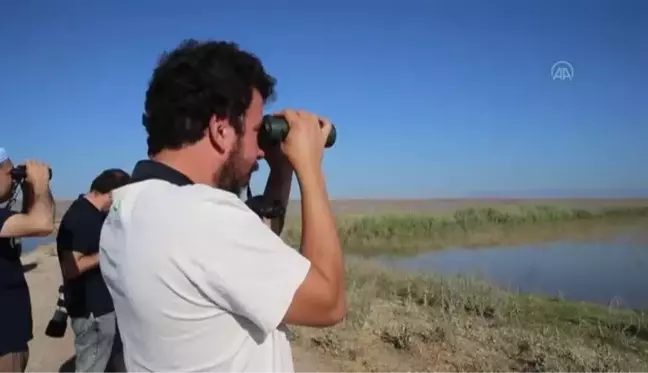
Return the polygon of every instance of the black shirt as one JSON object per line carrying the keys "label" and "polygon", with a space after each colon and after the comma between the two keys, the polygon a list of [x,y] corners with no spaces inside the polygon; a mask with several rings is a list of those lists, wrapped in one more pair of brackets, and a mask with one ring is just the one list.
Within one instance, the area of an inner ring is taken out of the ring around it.
{"label": "black shirt", "polygon": [[[32,314],[29,289],[27,285],[20,258],[22,251],[20,239],[0,237],[0,356],[10,352],[18,352],[23,350],[27,347],[27,343],[32,339]],[[6,208],[0,208],[0,230],[9,217],[17,213]]]}
{"label": "black shirt", "polygon": [[[75,251],[87,255],[97,254],[99,250],[100,233],[107,214],[98,209],[88,200],[81,195],[71,205],[62,218],[57,235],[57,250],[60,263],[62,251]],[[115,311],[112,299],[101,274],[98,266],[85,272],[71,280],[64,280],[65,302],[69,317],[88,317],[91,313],[96,317]]]}

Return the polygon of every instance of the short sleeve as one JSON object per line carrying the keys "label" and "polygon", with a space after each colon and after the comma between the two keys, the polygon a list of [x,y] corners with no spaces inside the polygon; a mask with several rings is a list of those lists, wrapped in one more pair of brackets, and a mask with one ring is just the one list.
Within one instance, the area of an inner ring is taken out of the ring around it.
{"label": "short sleeve", "polygon": [[203,202],[189,213],[193,217],[190,224],[194,225],[196,236],[189,240],[192,244],[191,254],[179,256],[178,263],[187,277],[215,304],[228,311],[246,318],[254,323],[266,333],[273,332],[282,321],[292,301],[296,291],[306,277],[310,267],[310,261],[285,243],[253,212],[240,200],[234,201],[229,200],[218,203],[213,201]]}
{"label": "short sleeve", "polygon": [[92,234],[96,231],[78,219],[69,219],[62,223],[57,235],[57,246],[60,251],[75,251],[85,255],[90,255],[98,252],[98,242],[99,238],[98,234]]}
{"label": "short sleeve", "polygon": [[4,226],[5,222],[12,216],[18,213],[7,208],[0,208],[0,229],[1,231]]}

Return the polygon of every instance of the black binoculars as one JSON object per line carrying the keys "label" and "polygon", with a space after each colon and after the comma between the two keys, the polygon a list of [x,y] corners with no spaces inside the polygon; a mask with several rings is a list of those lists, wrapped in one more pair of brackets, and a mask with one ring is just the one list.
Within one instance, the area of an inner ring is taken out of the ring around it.
{"label": "black binoculars", "polygon": [[[262,120],[262,125],[258,137],[258,144],[261,149],[273,146],[284,140],[288,134],[290,128],[284,117],[279,116],[265,115]],[[336,140],[337,135],[336,128],[333,124],[326,142],[325,147],[329,148],[333,146]]]}
{"label": "black binoculars", "polygon": [[[14,181],[21,181],[26,178],[27,174],[25,165],[19,165],[15,167],[10,171],[11,176]],[[50,167],[49,169],[49,178],[51,181],[52,175],[52,171]]]}

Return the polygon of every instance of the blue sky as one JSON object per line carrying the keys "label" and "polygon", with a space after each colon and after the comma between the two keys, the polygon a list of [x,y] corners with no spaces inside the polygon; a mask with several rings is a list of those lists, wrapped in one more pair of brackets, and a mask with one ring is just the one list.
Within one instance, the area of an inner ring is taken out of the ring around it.
{"label": "blue sky", "polygon": [[[639,0],[427,1],[338,2],[256,1],[234,2],[149,0],[100,2],[23,0],[0,2],[0,146],[6,147],[15,162],[32,156],[48,161],[54,169],[53,189],[58,199],[85,192],[94,176],[104,168],[121,167],[130,172],[135,162],[146,156],[145,133],[140,121],[147,82],[160,53],[177,45],[184,38],[232,40],[261,57],[270,73],[278,79],[278,99],[268,110],[291,106],[324,113],[338,125],[338,143],[326,153],[325,168],[333,198],[391,198],[509,194],[526,195],[648,193],[648,42],[648,2]],[[568,61],[574,68],[573,80],[552,80],[551,65],[560,60]],[[268,169],[263,166],[253,181],[254,190],[260,192]]]}

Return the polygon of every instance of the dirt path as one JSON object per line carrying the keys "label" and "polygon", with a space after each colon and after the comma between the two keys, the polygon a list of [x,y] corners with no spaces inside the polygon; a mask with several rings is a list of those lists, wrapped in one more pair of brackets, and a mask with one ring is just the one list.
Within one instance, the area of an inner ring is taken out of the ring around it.
{"label": "dirt path", "polygon": [[[27,255],[22,258],[31,295],[34,324],[33,332],[35,337],[30,343],[30,358],[26,371],[35,372],[48,372],[73,371],[73,364],[71,360],[74,354],[72,329],[68,328],[64,337],[60,339],[50,338],[43,333],[53,313],[58,295],[57,290],[61,282],[60,272],[56,258],[48,253],[52,250],[40,249]],[[295,362],[295,369],[300,372],[325,371],[338,371],[311,351],[296,346],[293,351]]]}

